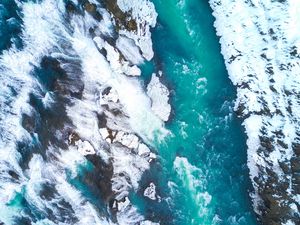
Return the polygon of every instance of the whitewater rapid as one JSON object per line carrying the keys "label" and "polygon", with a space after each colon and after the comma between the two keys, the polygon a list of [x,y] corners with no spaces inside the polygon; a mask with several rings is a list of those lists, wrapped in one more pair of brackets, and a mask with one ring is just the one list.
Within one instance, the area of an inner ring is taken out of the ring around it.
{"label": "whitewater rapid", "polygon": [[[0,168],[0,223],[13,224],[156,224],[145,219],[128,199],[129,192],[137,192],[139,181],[143,173],[149,169],[156,156],[152,151],[151,141],[163,139],[169,132],[163,126],[168,117],[165,111],[162,118],[159,107],[152,107],[152,102],[162,103],[161,108],[170,108],[165,96],[161,102],[160,96],[148,96],[138,78],[141,72],[138,66],[146,60],[150,60],[153,56],[150,28],[156,25],[156,14],[153,4],[146,0],[133,2],[123,1],[78,1],[46,0],[35,2],[14,1],[20,11],[22,23],[21,30],[22,47],[13,43],[11,47],[3,51],[0,57],[0,79],[2,87],[0,94],[1,109],[0,114]],[[158,89],[165,87],[157,81]],[[88,196],[95,196],[94,200]]]}

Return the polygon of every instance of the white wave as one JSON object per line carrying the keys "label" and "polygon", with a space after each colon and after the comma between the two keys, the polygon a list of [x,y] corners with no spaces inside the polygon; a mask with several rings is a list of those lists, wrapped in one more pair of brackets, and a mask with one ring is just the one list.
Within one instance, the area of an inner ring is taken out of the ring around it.
{"label": "white wave", "polygon": [[[59,201],[63,199],[68,202],[74,211],[74,214],[79,221],[73,224],[113,224],[100,216],[97,209],[88,201],[83,197],[80,191],[67,182],[67,176],[65,172],[66,170],[70,171],[74,178],[77,174],[77,166],[86,161],[86,160],[78,151],[70,149],[71,150],[63,152],[55,156],[60,160],[56,162],[45,162],[41,157],[36,155],[31,159],[29,168],[27,172],[29,176],[29,181],[24,184],[26,188],[26,193],[25,197],[29,204],[36,208],[37,207],[41,212],[45,212],[47,208],[50,208],[54,215],[60,215],[60,208],[58,208],[53,204],[60,204]],[[53,184],[54,184],[57,191],[57,193],[51,201],[46,201],[37,194],[40,192],[41,185],[47,182]],[[47,151],[57,151],[50,147]],[[68,224],[68,222],[60,222],[57,224]],[[50,222],[40,221],[41,224]]]}
{"label": "white wave", "polygon": [[[66,175],[60,174],[58,169],[50,166],[49,167],[53,169],[52,173],[55,177],[55,182],[56,186],[55,186],[58,192],[72,207],[74,211],[76,216],[79,220],[76,224],[80,225],[81,224],[96,224],[94,225],[103,224],[115,224],[99,215],[98,209],[83,197],[81,192],[76,189],[71,185],[67,181]],[[66,163],[67,161],[72,163],[75,165],[79,165],[78,160],[85,160],[81,154],[74,150],[73,153],[69,153],[65,156],[61,156],[62,160],[61,161]],[[75,176],[77,167],[75,166],[72,171]],[[77,157],[70,158],[72,155]],[[60,165],[64,168],[65,164]],[[75,158],[76,161],[72,160]]]}
{"label": "white wave", "polygon": [[[163,122],[151,111],[149,99],[142,89],[141,85],[137,79],[128,77],[113,68],[112,64],[115,57],[119,58],[116,51],[98,36],[95,42],[89,37],[87,30],[94,25],[95,21],[89,20],[74,16],[71,22],[74,28],[74,32],[71,38],[71,42],[75,51],[82,62],[82,66],[84,86],[83,94],[81,100],[75,101],[73,106],[67,109],[69,117],[72,118],[73,123],[76,127],[76,131],[85,139],[90,141],[98,149],[102,147],[96,144],[101,142],[100,134],[97,123],[96,112],[101,114],[102,110],[98,103],[103,87],[111,87],[116,93],[123,109],[128,118],[130,127],[125,128],[148,140],[153,140],[156,132],[164,133],[166,132],[163,126]],[[136,154],[131,153],[128,149],[111,146],[110,153],[106,156],[112,159],[113,163],[114,173],[112,181],[112,189],[119,194],[115,197],[119,200],[126,198],[132,186],[136,190],[138,186],[138,182],[142,174],[149,166],[148,157],[142,157]],[[133,224],[142,221],[143,217],[140,215],[132,204],[128,203],[127,207],[125,207],[117,214],[119,224]],[[97,47],[105,47],[110,58],[110,63],[108,63],[104,56],[98,51]],[[130,178],[128,183],[126,178],[119,175],[124,174]],[[125,123],[125,120],[120,123]]]}
{"label": "white wave", "polygon": [[198,216],[201,217],[208,217],[210,216],[209,207],[208,207],[212,199],[212,196],[206,191],[205,190],[205,180],[202,170],[190,164],[187,158],[181,157],[176,157],[173,164],[174,169],[182,182],[185,188],[189,189],[189,193],[194,202],[192,203],[199,207],[198,208]]}
{"label": "white wave", "polygon": [[[64,12],[63,1],[57,1],[45,0],[39,4],[31,2],[19,4],[22,9],[23,15],[23,29],[22,38],[24,42],[24,47],[21,51],[13,48],[3,52],[0,61],[1,75],[1,82],[7,87],[11,86],[15,89],[17,96],[10,97],[12,91],[8,88],[1,91],[1,102],[5,103],[4,99],[8,97],[12,99],[8,109],[2,108],[1,113],[1,142],[1,166],[9,164],[10,167],[4,170],[16,170],[20,176],[20,182],[13,183],[7,180],[1,180],[1,200],[0,207],[3,213],[0,216],[1,220],[7,224],[13,224],[13,219],[21,213],[23,208],[11,208],[5,204],[13,199],[16,193],[20,192],[21,188],[25,187],[26,192],[24,196],[29,204],[43,213],[49,206],[55,215],[59,214],[58,210],[36,194],[40,191],[41,185],[50,180],[55,183],[58,191],[61,196],[60,199],[68,199],[80,220],[77,224],[110,224],[106,221],[100,220],[93,206],[84,199],[82,197],[80,193],[67,183],[63,168],[66,168],[71,163],[70,159],[76,160],[74,156],[61,161],[65,163],[59,168],[55,168],[56,164],[47,164],[40,156],[34,155],[29,164],[29,169],[23,173],[18,164],[19,154],[16,150],[16,142],[26,139],[30,140],[30,137],[22,127],[20,120],[23,112],[30,114],[31,107],[28,104],[28,94],[42,88],[31,75],[34,66],[39,66],[40,61],[43,56],[48,54],[53,47],[61,48],[57,44],[64,36],[68,36],[61,16]],[[46,219],[37,222],[34,224],[55,224]],[[74,164],[68,168],[74,171],[75,169]]]}
{"label": "white wave", "polygon": [[[88,24],[83,25],[79,18],[74,18],[73,23],[75,30],[71,40],[74,48],[81,60],[82,64],[84,87],[82,98],[81,100],[74,100],[74,106],[66,108],[68,113],[81,137],[91,142],[98,150],[103,148],[100,143],[103,139],[98,127],[98,121],[96,113],[101,113],[103,109],[98,105],[103,87],[112,87],[115,91],[126,114],[127,114],[130,125],[129,129],[133,132],[152,140],[155,130],[164,130],[162,122],[150,111],[149,101],[137,80],[128,78],[124,74],[120,74],[113,71],[104,56],[100,54],[94,42],[86,33],[84,27],[88,27]],[[144,171],[149,168],[149,163],[143,158],[131,153],[128,149],[110,146],[110,152],[102,151],[100,156],[107,160],[111,158],[113,162],[114,174],[112,180],[112,190],[117,194],[116,199],[119,200],[128,196],[131,187],[137,188],[139,179]],[[117,214],[118,224],[134,224],[144,220],[131,203],[128,203],[128,206],[121,209]],[[125,174],[130,177],[130,183],[123,177],[119,174]],[[149,126],[142,126],[142,122],[148,121]],[[136,102],[140,103],[137,109]]]}

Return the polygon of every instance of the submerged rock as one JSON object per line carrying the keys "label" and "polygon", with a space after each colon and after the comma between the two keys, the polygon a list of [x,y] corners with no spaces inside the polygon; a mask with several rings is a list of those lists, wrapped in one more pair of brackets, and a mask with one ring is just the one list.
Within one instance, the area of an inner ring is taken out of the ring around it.
{"label": "submerged rock", "polygon": [[102,104],[106,104],[104,103],[112,102],[117,103],[119,99],[119,98],[118,94],[116,90],[110,87],[108,87],[102,91],[102,100],[104,100],[100,103]]}

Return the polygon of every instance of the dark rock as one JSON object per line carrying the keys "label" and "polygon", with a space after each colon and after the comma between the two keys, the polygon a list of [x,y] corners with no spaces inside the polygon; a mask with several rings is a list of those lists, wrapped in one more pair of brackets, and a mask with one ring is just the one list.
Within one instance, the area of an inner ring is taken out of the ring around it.
{"label": "dark rock", "polygon": [[102,15],[97,11],[97,7],[96,5],[89,2],[84,3],[84,6],[83,6],[86,11],[87,12],[91,15],[94,16],[92,17],[99,21],[102,20]]}
{"label": "dark rock", "polygon": [[30,133],[34,133],[35,131],[36,126],[36,122],[34,117],[26,114],[23,114],[22,117],[22,125],[24,128],[25,129]]}
{"label": "dark rock", "polygon": [[77,13],[78,12],[77,9],[76,5],[71,1],[68,1],[66,4],[66,9],[68,13]]}
{"label": "dark rock", "polygon": [[84,8],[87,12],[93,14],[91,13],[95,13],[97,8],[96,5],[88,2],[84,3]]}
{"label": "dark rock", "polygon": [[105,128],[107,123],[107,120],[105,114],[97,114],[98,123],[98,127],[101,128]]}
{"label": "dark rock", "polygon": [[111,140],[111,144],[113,142],[116,137],[116,136],[118,132],[116,130],[115,132],[112,130],[108,128],[107,129],[109,134],[107,138],[109,138]]}
{"label": "dark rock", "polygon": [[271,132],[275,134],[277,138],[284,138],[285,136],[282,130],[278,130]]}
{"label": "dark rock", "polygon": [[275,81],[272,77],[269,81],[272,83],[275,83]]}
{"label": "dark rock", "polygon": [[112,109],[111,112],[114,116],[119,116],[123,115],[123,113],[120,109],[114,108],[116,109]]}
{"label": "dark rock", "polygon": [[94,155],[87,155],[86,158],[92,163],[94,167],[92,171],[87,171],[83,179],[84,182],[96,195],[101,196],[102,199],[108,204],[113,195],[111,181],[113,174],[113,167],[110,161],[108,164],[103,161],[100,156]]}
{"label": "dark rock", "polygon": [[284,173],[287,174],[291,173],[290,164],[291,163],[284,161],[286,162],[279,162],[279,164]]}
{"label": "dark rock", "polygon": [[274,74],[273,67],[271,66],[266,68],[266,72],[271,75],[273,75]]}
{"label": "dark rock", "polygon": [[108,95],[110,92],[112,88],[110,87],[105,88],[102,92],[102,95]]}
{"label": "dark rock", "polygon": [[274,140],[272,138],[264,136],[260,136],[259,138],[260,140],[261,146],[265,148],[267,150],[269,151],[267,152],[272,152],[274,149],[273,142]]}
{"label": "dark rock", "polygon": [[250,87],[248,83],[247,82],[243,82],[237,86],[242,89],[248,88],[246,89],[250,89]]}
{"label": "dark rock", "polygon": [[291,56],[297,56],[298,55],[297,48],[296,46],[293,46],[290,53]]}
{"label": "dark rock", "polygon": [[274,28],[270,28],[268,33],[270,34],[268,35],[274,35],[275,33],[273,29]]}
{"label": "dark rock", "polygon": [[278,93],[276,89],[275,89],[273,85],[271,85],[269,86],[271,91],[275,93]]}
{"label": "dark rock", "polygon": [[288,107],[287,105],[286,109],[289,114],[292,114],[292,109],[290,104],[288,104]]}
{"label": "dark rock", "polygon": [[79,135],[75,132],[73,132],[69,135],[68,140],[68,144],[73,145],[75,145],[75,142],[79,141],[80,139]]}
{"label": "dark rock", "polygon": [[102,0],[102,2],[105,6],[113,15],[116,21],[116,29],[117,31],[121,29],[122,28],[124,28],[129,31],[136,31],[137,29],[137,25],[136,21],[131,18],[130,13],[124,13],[119,7],[117,3],[117,0]]}
{"label": "dark rock", "polygon": [[228,63],[231,64],[234,60],[240,56],[243,56],[240,54],[236,55],[231,55],[231,57],[229,59]]}
{"label": "dark rock", "polygon": [[295,173],[294,175],[293,173],[292,182],[293,180],[292,187],[294,194],[300,194],[300,175],[299,173]]}
{"label": "dark rock", "polygon": [[300,157],[292,157],[291,160],[291,168],[293,173],[300,173]]}
{"label": "dark rock", "polygon": [[127,29],[131,31],[136,31],[137,29],[137,24],[135,20],[131,19],[126,23],[126,25]]}
{"label": "dark rock", "polygon": [[281,140],[279,139],[278,138],[277,142],[280,146],[286,149],[288,149],[288,145]]}
{"label": "dark rock", "polygon": [[18,180],[19,179],[19,175],[14,171],[13,170],[9,170],[8,173],[13,179]]}
{"label": "dark rock", "polygon": [[42,199],[44,199],[48,201],[50,201],[55,198],[58,194],[58,193],[54,185],[55,184],[46,183],[41,186],[41,190],[39,194],[40,195]]}
{"label": "dark rock", "polygon": [[292,148],[294,152],[297,156],[300,156],[300,144],[298,143],[292,143]]}
{"label": "dark rock", "polygon": [[239,104],[236,111],[237,115],[241,117],[243,116],[247,116],[244,114],[245,109],[246,111],[246,106],[245,108],[244,104]]}

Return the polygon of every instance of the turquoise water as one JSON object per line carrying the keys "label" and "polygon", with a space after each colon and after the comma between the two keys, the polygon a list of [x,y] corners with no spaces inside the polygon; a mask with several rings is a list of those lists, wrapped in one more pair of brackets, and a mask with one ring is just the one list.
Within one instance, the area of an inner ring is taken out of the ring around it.
{"label": "turquoise water", "polygon": [[[239,224],[257,224],[251,205],[248,193],[251,189],[246,162],[246,138],[240,121],[233,111],[235,91],[228,78],[213,24],[214,20],[211,10],[207,1],[197,0],[154,0],[158,16],[158,24],[153,33],[156,69],[163,71],[165,82],[171,90],[171,103],[174,110],[170,121],[166,126],[173,134],[163,143],[158,143],[157,146],[160,157],[162,168],[152,172],[152,176],[160,181],[158,191],[168,199],[159,206],[155,206],[150,202],[140,203],[141,207],[151,215],[150,211],[156,211],[154,217],[159,217],[163,213],[167,214],[165,208],[167,204],[171,214],[169,220],[165,220],[165,224],[178,224],[182,225],[203,224],[226,224],[230,225]],[[144,78],[148,80],[151,66],[147,66],[144,71]]]}

